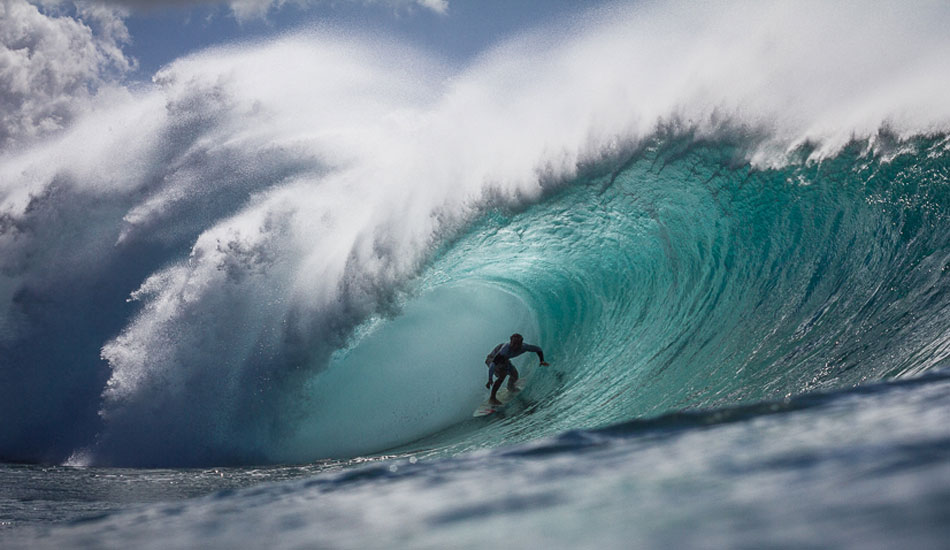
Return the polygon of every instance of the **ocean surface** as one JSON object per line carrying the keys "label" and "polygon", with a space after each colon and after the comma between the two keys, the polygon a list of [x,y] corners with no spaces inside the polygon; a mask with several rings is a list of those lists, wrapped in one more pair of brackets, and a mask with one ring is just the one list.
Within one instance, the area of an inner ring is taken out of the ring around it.
{"label": "ocean surface", "polygon": [[[461,67],[396,41],[327,29],[205,51],[173,62],[145,85],[103,92],[101,103],[61,134],[0,154],[0,544],[4,548],[479,548],[487,545],[562,548],[945,548],[950,532],[950,39],[950,7],[934,1],[910,10],[895,4],[687,4],[648,2],[606,8],[514,38]],[[484,355],[515,331],[545,350],[546,368],[531,353],[516,359],[527,387],[497,416],[471,417],[486,396]]]}

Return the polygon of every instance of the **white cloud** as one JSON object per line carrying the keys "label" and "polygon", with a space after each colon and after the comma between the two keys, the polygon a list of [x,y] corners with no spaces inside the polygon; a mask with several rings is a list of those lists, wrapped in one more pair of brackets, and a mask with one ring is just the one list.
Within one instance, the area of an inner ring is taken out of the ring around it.
{"label": "white cloud", "polygon": [[273,6],[278,8],[285,3],[285,0],[231,0],[228,4],[233,13],[238,20],[244,21],[257,18],[263,18],[271,8]]}
{"label": "white cloud", "polygon": [[0,150],[22,143],[63,128],[79,114],[101,87],[115,80],[133,68],[134,62],[123,53],[122,47],[129,39],[121,9],[91,3],[69,3],[47,0],[31,3],[26,0],[0,0]]}
{"label": "white cloud", "polygon": [[[278,9],[285,4],[290,3],[304,6],[322,3],[333,3],[333,0],[99,0],[100,2],[136,8],[154,8],[164,6],[180,6],[204,4],[226,4],[238,21],[245,21],[264,18],[273,9]],[[347,0],[364,4],[377,4],[389,6],[395,9],[411,9],[419,7],[441,14],[447,13],[449,5],[449,0]]]}
{"label": "white cloud", "polygon": [[419,5],[441,14],[447,13],[449,5],[448,0],[416,0]]}
{"label": "white cloud", "polygon": [[[219,3],[227,5],[236,19],[244,21],[265,17],[269,11],[290,2],[305,6],[328,0],[0,0],[0,151],[29,142],[68,126],[103,86],[119,81],[135,66],[135,61],[126,55],[122,48],[131,40],[124,21],[130,9]],[[419,8],[442,14],[448,11],[448,0],[348,0],[387,6],[395,10]]]}

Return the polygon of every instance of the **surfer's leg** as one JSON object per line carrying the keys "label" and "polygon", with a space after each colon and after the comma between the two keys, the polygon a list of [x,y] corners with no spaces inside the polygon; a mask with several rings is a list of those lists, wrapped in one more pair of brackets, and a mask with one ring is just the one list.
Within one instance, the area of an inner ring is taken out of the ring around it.
{"label": "surfer's leg", "polygon": [[509,391],[517,391],[515,384],[519,378],[519,374],[516,368],[512,364],[508,369],[509,377],[507,386]]}
{"label": "surfer's leg", "polygon": [[507,369],[501,368],[502,369],[496,368],[495,373],[497,378],[492,388],[490,399],[490,403],[498,405],[501,404],[496,395],[508,373]]}

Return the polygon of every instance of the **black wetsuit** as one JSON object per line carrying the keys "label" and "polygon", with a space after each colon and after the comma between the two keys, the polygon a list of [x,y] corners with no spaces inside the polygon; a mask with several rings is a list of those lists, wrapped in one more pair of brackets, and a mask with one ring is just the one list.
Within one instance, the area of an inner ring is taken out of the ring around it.
{"label": "black wetsuit", "polygon": [[522,344],[518,350],[512,351],[510,341],[496,346],[486,359],[486,364],[489,365],[489,384],[491,384],[493,376],[497,373],[500,377],[506,375],[510,372],[514,373],[513,378],[517,378],[519,375],[517,370],[511,362],[510,359],[518,356],[526,352],[533,352],[538,354],[540,362],[544,362],[543,352],[540,347],[529,344]]}

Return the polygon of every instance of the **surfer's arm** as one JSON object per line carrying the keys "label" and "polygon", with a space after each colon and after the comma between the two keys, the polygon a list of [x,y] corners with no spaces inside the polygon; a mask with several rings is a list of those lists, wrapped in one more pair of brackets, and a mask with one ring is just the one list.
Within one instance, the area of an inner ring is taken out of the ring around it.
{"label": "surfer's arm", "polygon": [[525,344],[523,347],[524,351],[533,352],[537,354],[539,358],[540,363],[543,365],[547,365],[546,361],[545,363],[543,352],[541,348],[535,345]]}

